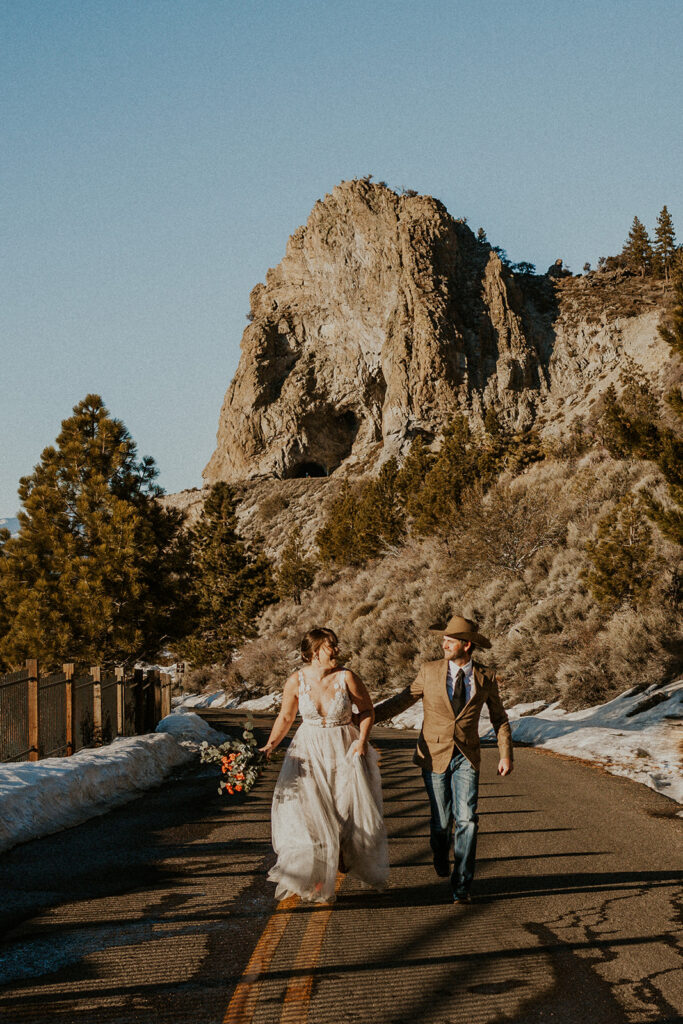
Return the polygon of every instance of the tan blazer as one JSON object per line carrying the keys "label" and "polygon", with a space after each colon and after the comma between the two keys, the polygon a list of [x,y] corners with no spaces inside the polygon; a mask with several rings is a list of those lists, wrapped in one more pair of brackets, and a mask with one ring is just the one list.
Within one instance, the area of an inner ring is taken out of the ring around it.
{"label": "tan blazer", "polygon": [[392,718],[418,701],[423,700],[424,719],[413,760],[421,768],[438,773],[445,772],[456,747],[479,771],[481,757],[478,730],[479,717],[484,704],[488,706],[490,717],[496,735],[501,758],[512,758],[512,743],[510,725],[499,694],[497,677],[493,672],[478,664],[473,665],[471,698],[456,717],[448,697],[447,685],[448,660],[444,658],[423,664],[413,684],[375,707],[375,721],[380,722]]}

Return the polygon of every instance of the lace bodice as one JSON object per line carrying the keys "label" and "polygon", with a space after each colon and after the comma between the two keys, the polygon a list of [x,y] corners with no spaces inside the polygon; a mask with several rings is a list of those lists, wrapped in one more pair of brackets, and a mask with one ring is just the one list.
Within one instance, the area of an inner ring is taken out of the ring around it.
{"label": "lace bodice", "polygon": [[350,696],[346,684],[346,671],[338,673],[334,686],[334,692],[323,715],[318,709],[311,694],[310,682],[306,681],[303,671],[299,670],[299,711],[304,722],[321,727],[327,728],[345,725],[351,722],[352,709]]}

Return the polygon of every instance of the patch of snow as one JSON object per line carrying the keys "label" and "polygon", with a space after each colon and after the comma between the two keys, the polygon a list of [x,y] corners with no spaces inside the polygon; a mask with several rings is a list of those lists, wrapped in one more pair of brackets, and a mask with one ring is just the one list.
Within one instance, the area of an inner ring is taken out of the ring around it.
{"label": "patch of snow", "polygon": [[507,709],[508,716],[510,720],[516,719],[548,708],[547,701],[533,701],[535,702],[520,703],[511,708]]}
{"label": "patch of snow", "polygon": [[282,700],[282,693],[270,693],[261,697],[248,700],[239,704],[239,708],[248,710],[257,711],[278,710]]}
{"label": "patch of snow", "polygon": [[156,728],[156,733],[162,733],[172,736],[181,744],[194,752],[203,741],[213,744],[219,744],[225,741],[225,736],[211,727],[204,719],[193,713],[178,715],[173,713],[160,721]]}
{"label": "patch of snow", "polygon": [[223,689],[209,693],[184,695],[179,698],[173,698],[172,705],[174,712],[183,712],[197,708],[219,708],[224,707],[229,708],[236,707],[239,703],[239,697],[229,697]]}
{"label": "patch of snow", "polygon": [[159,784],[174,771],[196,760],[199,744],[204,740],[213,743],[223,742],[225,737],[212,729],[198,716],[189,714],[184,716],[168,716],[160,722],[155,733],[142,736],[121,738],[104,747],[82,750],[70,757],[47,758],[36,762],[0,764],[0,852],[21,843],[74,826],[131,800]]}

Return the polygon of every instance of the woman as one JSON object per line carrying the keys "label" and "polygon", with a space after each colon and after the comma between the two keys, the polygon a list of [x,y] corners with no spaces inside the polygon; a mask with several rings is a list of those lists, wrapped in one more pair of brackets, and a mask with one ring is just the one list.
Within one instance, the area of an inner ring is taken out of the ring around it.
{"label": "woman", "polygon": [[[386,831],[383,824],[381,784],[377,756],[367,741],[374,719],[373,705],[364,684],[352,671],[338,667],[338,639],[332,630],[319,628],[308,631],[301,642],[302,668],[286,679],[281,708],[263,752],[269,757],[292,726],[298,709],[303,720],[287,751],[274,793],[272,807],[272,841],[278,860],[267,876],[277,884],[276,899],[295,893],[307,900],[322,901],[333,899],[338,868],[377,890],[385,888],[389,869]],[[360,728],[352,723],[352,700],[359,712]]]}

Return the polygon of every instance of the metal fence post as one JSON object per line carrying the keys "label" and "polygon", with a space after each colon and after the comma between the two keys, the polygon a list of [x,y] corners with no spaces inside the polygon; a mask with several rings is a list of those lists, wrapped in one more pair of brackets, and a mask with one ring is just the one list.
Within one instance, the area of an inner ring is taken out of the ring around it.
{"label": "metal fence post", "polygon": [[90,672],[93,682],[93,743],[96,747],[102,745],[102,710],[101,687],[101,671],[100,666],[92,666]]}
{"label": "metal fence post", "polygon": [[134,676],[135,721],[135,735],[141,735],[144,731],[144,700],[145,696],[144,689],[144,674],[142,669],[134,669]]}
{"label": "metal fence post", "polygon": [[116,685],[116,736],[123,736],[124,732],[124,668],[120,666],[115,667]]}
{"label": "metal fence post", "polygon": [[28,693],[28,727],[29,761],[37,761],[39,757],[39,702],[38,692],[39,680],[38,659],[26,659],[26,666],[28,677],[27,683]]}
{"label": "metal fence post", "polygon": [[149,731],[153,731],[161,718],[161,682],[160,671],[155,669],[152,676],[153,684],[153,708],[152,715],[153,721],[148,725]]}
{"label": "metal fence post", "polygon": [[66,734],[66,752],[67,756],[73,755],[74,751],[73,724],[73,683],[74,663],[66,663],[62,666],[65,677],[65,712]]}
{"label": "metal fence post", "polygon": [[161,717],[162,719],[171,713],[171,678],[169,673],[161,672]]}

